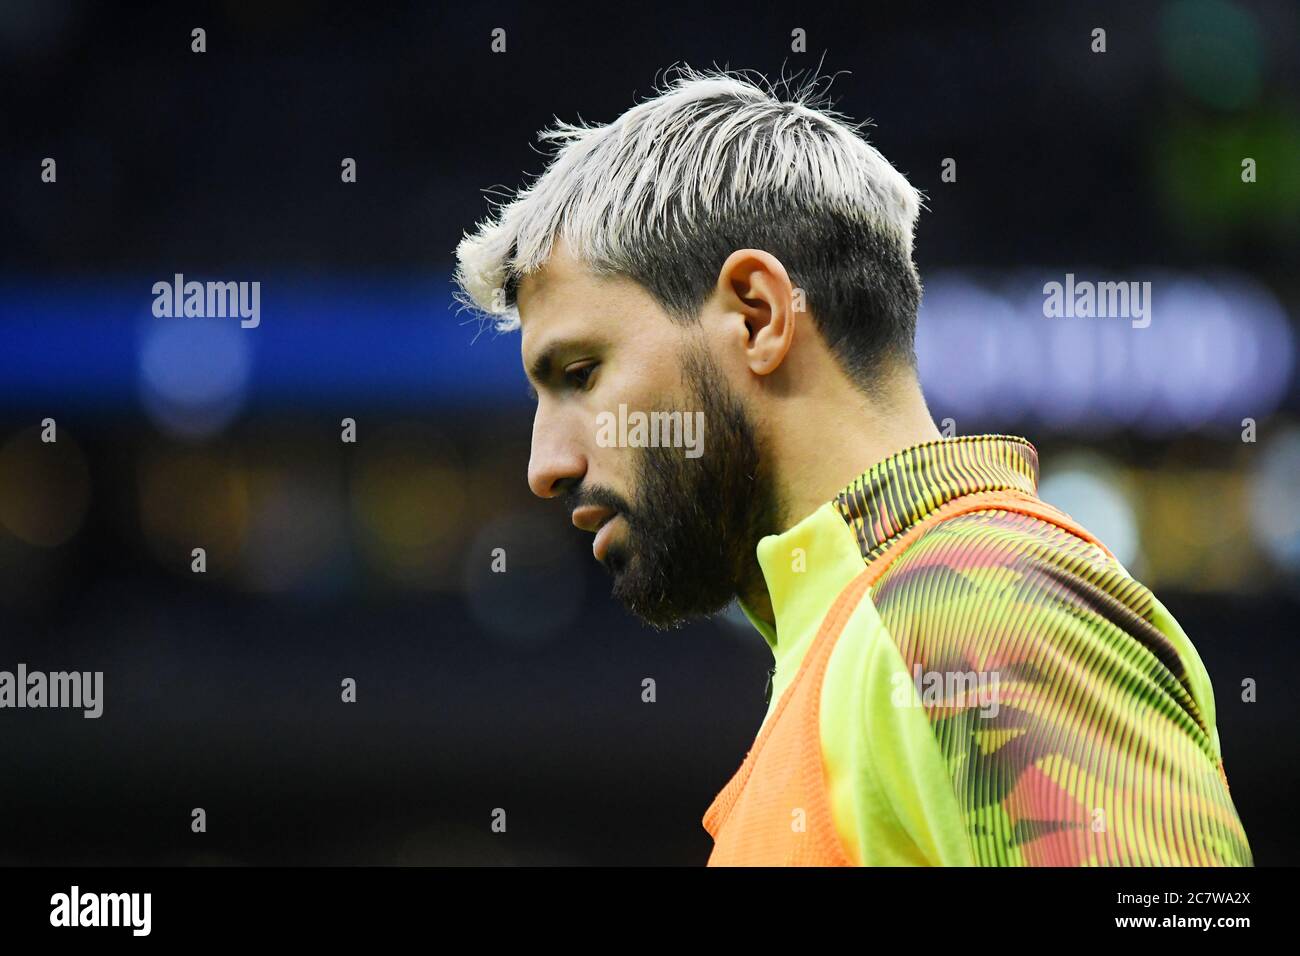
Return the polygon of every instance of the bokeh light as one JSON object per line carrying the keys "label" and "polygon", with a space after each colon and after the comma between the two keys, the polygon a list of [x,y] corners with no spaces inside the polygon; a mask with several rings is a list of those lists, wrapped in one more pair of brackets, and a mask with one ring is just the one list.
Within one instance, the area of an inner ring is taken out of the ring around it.
{"label": "bokeh light", "polygon": [[464,560],[466,476],[461,460],[444,435],[431,426],[416,422],[388,424],[371,436],[362,421],[356,445],[342,445],[356,454],[351,471],[350,502],[361,550],[371,566],[390,582],[416,588],[449,587]]}
{"label": "bokeh light", "polygon": [[1121,471],[1101,456],[1084,451],[1063,456],[1052,462],[1050,469],[1045,471],[1039,489],[1040,497],[1068,514],[1103,541],[1121,563],[1131,571],[1140,557],[1140,540],[1134,505]]}
{"label": "bokeh light", "polygon": [[250,340],[256,330],[242,329],[238,320],[194,318],[151,318],[143,328],[139,359],[141,395],[145,409],[156,426],[168,436],[186,439],[203,439],[220,432],[238,414],[246,398],[252,358]]}
{"label": "bokeh light", "polygon": [[80,528],[89,506],[90,484],[88,469],[82,451],[65,427],[54,432],[57,440],[50,442],[41,441],[42,428],[33,427],[19,432],[0,446],[0,524],[20,540],[39,548],[54,548],[66,542]]}
{"label": "bokeh light", "polygon": [[553,638],[574,627],[585,595],[585,570],[575,528],[570,535],[556,523],[531,511],[500,515],[482,528],[465,554],[464,590],[475,622],[503,641],[513,643],[534,643]]}

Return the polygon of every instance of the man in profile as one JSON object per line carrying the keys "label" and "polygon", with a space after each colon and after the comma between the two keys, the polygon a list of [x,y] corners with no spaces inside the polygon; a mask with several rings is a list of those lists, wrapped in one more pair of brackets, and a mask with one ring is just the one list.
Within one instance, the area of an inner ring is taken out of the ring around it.
{"label": "man in profile", "polygon": [[[521,335],[522,359],[537,400],[528,481],[537,496],[561,499],[613,578],[613,594],[646,623],[665,628],[737,603],[775,657],[768,710],[751,751],[704,815],[716,865],[1252,865],[1251,850],[1227,788],[1210,679],[1190,640],[1164,606],[1087,530],[1037,497],[1038,452],[1021,437],[991,434],[941,437],[918,384],[914,340],[921,286],[911,257],[919,194],[842,116],[817,104],[811,86],[786,100],[744,75],[683,69],[656,95],[603,126],[559,124],[541,135],[558,145],[547,170],[464,238],[457,249],[459,298]],[[671,442],[610,442],[600,423],[631,412],[700,415],[702,444],[693,458]]]}

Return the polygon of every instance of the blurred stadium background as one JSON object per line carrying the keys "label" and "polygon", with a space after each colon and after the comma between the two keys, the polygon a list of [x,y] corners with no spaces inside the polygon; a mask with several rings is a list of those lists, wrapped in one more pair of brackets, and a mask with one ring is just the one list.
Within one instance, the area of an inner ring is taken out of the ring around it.
{"label": "blurred stadium background", "polygon": [[[531,498],[525,483],[531,418],[515,337],[483,333],[451,304],[452,248],[486,210],[484,191],[543,168],[534,135],[554,117],[607,122],[650,91],[659,71],[677,61],[790,74],[822,63],[842,112],[875,120],[870,139],[929,197],[916,246],[926,293],[918,348],[932,411],[964,432],[1024,434],[1042,453],[1043,495],[1100,534],[1181,620],[1212,674],[1229,780],[1259,864],[1297,863],[1297,613],[1300,609],[1300,389],[1296,364],[1300,281],[1300,9],[1293,3],[1087,4],[1070,13],[1029,2],[966,10],[940,5],[764,5],[744,17],[691,3],[622,10],[495,3],[480,10],[230,3],[183,14],[169,5],[127,10],[50,0],[0,8],[0,668],[104,670],[104,717],[32,710],[0,713],[0,863],[703,863],[710,845],[699,817],[741,759],[762,716],[767,647],[733,615],[664,635],[643,629],[608,598],[608,582],[561,510]],[[1155,321],[1044,319],[1041,286],[1065,275],[1154,282]],[[261,281],[261,322],[153,318],[151,284],[179,272],[196,279]],[[189,808],[207,809],[209,833],[190,834]],[[358,680],[358,704],[339,704],[341,678]],[[207,547],[208,574],[188,570],[193,546]],[[792,28],[807,29],[809,54],[789,53]],[[339,183],[341,158],[357,158],[358,183]],[[507,548],[509,573],[489,573],[492,548]],[[57,185],[38,180],[45,156],[58,159]],[[508,835],[489,832],[494,807],[508,811]],[[507,53],[489,52],[490,30],[507,28]],[[57,420],[57,446],[39,442],[43,418]],[[342,418],[357,420],[358,443],[340,443]],[[1241,183],[1241,158],[1257,160],[1258,183]],[[207,53],[189,52],[194,26],[207,29]],[[958,182],[940,182],[942,158],[958,160]],[[658,703],[641,703],[642,678],[656,678]],[[1108,52],[1089,52],[1095,26],[1107,29]],[[1245,678],[1258,681],[1258,703],[1240,701]],[[1242,442],[1243,418],[1257,421],[1257,442]]]}

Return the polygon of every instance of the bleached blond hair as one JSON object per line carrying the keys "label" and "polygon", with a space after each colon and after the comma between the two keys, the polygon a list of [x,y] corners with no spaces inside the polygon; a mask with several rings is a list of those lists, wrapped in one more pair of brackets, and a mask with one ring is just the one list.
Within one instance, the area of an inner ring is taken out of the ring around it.
{"label": "bleached blond hair", "polygon": [[715,285],[722,264],[735,248],[762,248],[780,259],[804,296],[818,327],[851,374],[869,376],[884,353],[905,357],[915,366],[912,344],[921,286],[910,256],[921,195],[859,132],[868,122],[854,123],[818,101],[818,82],[808,82],[783,101],[771,85],[744,72],[695,69],[675,66],[666,85],[607,125],[575,125],[560,121],[537,136],[558,145],[544,173],[495,207],[457,246],[456,299],[507,332],[520,326],[515,294],[519,280],[546,264],[557,236],[593,274],[629,276],[645,287],[677,322],[690,323]]}

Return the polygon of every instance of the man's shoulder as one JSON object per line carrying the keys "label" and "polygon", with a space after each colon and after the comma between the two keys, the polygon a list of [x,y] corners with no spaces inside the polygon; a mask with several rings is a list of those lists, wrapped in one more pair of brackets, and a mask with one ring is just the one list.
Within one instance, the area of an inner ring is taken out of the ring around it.
{"label": "man's shoulder", "polygon": [[916,567],[925,559],[941,556],[959,569],[977,569],[983,566],[1007,566],[1024,557],[1046,558],[1061,563],[1095,565],[1096,569],[1117,568],[1118,564],[1102,547],[1044,517],[993,505],[984,509],[962,513],[930,525],[914,541],[895,557],[884,577],[897,576],[901,568]]}
{"label": "man's shoulder", "polygon": [[1102,547],[1051,521],[1014,511],[991,509],[959,515],[930,527],[892,561],[870,592],[889,638],[910,669],[934,670],[998,668],[1045,689],[1084,696],[1136,694],[1162,709],[1177,713],[1201,734],[1210,734],[1210,705],[1201,681],[1201,666],[1181,629],[1151,592]]}
{"label": "man's shoulder", "polygon": [[878,609],[931,610],[963,607],[986,614],[1010,603],[1033,603],[1060,608],[1072,607],[1100,614],[1127,629],[1152,624],[1156,602],[1151,591],[1130,575],[1120,562],[1099,545],[1046,518],[998,507],[954,516],[929,527],[894,558],[871,590]]}

